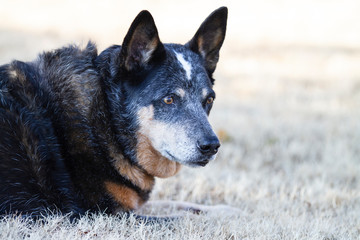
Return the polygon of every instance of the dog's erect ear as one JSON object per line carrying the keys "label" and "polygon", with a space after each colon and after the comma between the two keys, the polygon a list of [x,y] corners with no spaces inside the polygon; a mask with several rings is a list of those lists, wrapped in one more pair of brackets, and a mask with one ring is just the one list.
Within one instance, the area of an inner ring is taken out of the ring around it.
{"label": "dog's erect ear", "polygon": [[128,71],[135,71],[139,70],[144,67],[146,67],[149,63],[158,59],[165,54],[164,47],[159,38],[157,29],[154,21],[152,16],[148,11],[144,10],[139,13],[131,25],[127,34],[124,39],[120,55],[121,60],[120,65]]}
{"label": "dog's erect ear", "polygon": [[210,14],[207,19],[203,22],[198,30],[194,36],[186,45],[193,51],[201,55],[205,61],[205,67],[210,75],[214,72],[219,58],[219,51],[223,43],[225,37],[228,11],[226,7],[221,7]]}

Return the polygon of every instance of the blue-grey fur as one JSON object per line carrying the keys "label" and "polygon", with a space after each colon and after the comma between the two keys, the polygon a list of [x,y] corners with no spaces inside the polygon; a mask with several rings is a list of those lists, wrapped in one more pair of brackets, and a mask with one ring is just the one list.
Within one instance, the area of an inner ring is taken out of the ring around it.
{"label": "blue-grey fur", "polygon": [[[215,94],[212,89],[214,82],[212,75],[219,57],[219,51],[225,38],[227,9],[223,7],[213,12],[203,23],[192,39],[185,45],[161,44],[153,18],[149,12],[143,11],[135,18],[122,44],[110,47],[98,55],[95,45],[90,42],[85,49],[69,46],[41,54],[36,61],[26,63],[17,61],[0,67],[0,214],[26,214],[37,217],[52,211],[80,215],[88,211],[100,211],[110,213],[133,211],[148,200],[154,183],[154,178],[159,176],[153,168],[157,168],[161,159],[166,173],[175,162],[192,166],[203,166],[213,159],[220,145],[207,119]],[[189,69],[180,60],[192,67],[189,80]],[[159,136],[156,130],[164,131]],[[175,54],[182,54],[181,60]]]}

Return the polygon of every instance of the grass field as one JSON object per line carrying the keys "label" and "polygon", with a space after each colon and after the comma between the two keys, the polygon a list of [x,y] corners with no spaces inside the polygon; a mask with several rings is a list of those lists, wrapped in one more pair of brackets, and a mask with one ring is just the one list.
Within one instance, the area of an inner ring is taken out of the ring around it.
{"label": "grass field", "polygon": [[[104,6],[91,2],[85,7],[78,2],[74,4],[67,1],[51,4],[41,0],[32,5],[25,1],[5,1],[0,13],[0,65],[14,58],[28,60],[35,58],[37,52],[73,42],[83,44],[89,38],[96,40],[101,50],[112,43],[120,43],[130,23],[140,9],[150,9],[159,28],[160,37],[166,42],[184,42],[190,38],[203,19],[214,9],[222,5],[229,6],[229,29],[215,77],[217,97],[210,119],[223,142],[218,158],[204,168],[191,169],[184,167],[177,176],[167,179],[159,179],[152,195],[153,200],[179,200],[211,205],[223,204],[237,207],[238,212],[219,212],[200,215],[187,214],[184,218],[166,223],[144,223],[118,216],[97,215],[85,217],[73,224],[64,216],[50,216],[43,222],[33,222],[19,219],[7,218],[0,220],[0,239],[180,239],[360,239],[360,14],[360,4],[357,0],[337,1],[282,1],[278,0],[234,1],[216,1],[193,3],[187,0],[175,4],[163,0],[137,1],[126,7],[122,1],[105,1]],[[171,209],[153,209],[151,213],[162,214],[176,211]],[[106,11],[99,23],[90,14]],[[66,18],[61,18],[66,10],[68,14]]]}

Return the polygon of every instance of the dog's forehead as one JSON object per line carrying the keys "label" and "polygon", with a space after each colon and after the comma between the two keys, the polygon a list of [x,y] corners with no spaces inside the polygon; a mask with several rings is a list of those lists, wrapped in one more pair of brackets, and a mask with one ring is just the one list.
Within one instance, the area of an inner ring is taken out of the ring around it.
{"label": "dog's forehead", "polygon": [[165,46],[167,51],[168,59],[168,63],[173,71],[175,84],[190,86],[191,89],[199,88],[212,87],[210,80],[208,76],[204,67],[203,62],[200,56],[192,51],[188,48],[182,45],[173,44],[169,44]]}
{"label": "dog's forehead", "polygon": [[184,80],[190,81],[195,77],[194,74],[199,66],[199,61],[196,55],[195,56],[192,52],[185,49],[179,48],[175,48],[168,52],[172,55],[172,63],[177,66],[180,71],[180,72],[184,73],[185,78]]}

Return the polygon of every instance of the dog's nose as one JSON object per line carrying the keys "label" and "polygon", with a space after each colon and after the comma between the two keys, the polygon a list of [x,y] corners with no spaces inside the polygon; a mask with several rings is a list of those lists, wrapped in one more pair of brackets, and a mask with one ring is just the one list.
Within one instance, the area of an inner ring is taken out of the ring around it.
{"label": "dog's nose", "polygon": [[216,138],[209,138],[211,139],[207,139],[200,141],[202,142],[198,142],[198,148],[203,155],[211,156],[217,153],[220,146],[220,143],[218,139]]}

